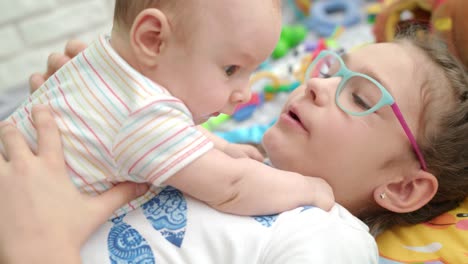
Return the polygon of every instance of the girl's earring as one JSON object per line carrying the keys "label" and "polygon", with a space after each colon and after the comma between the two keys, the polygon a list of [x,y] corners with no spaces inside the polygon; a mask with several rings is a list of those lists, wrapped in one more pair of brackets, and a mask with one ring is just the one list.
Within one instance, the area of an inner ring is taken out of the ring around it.
{"label": "girl's earring", "polygon": [[384,192],[380,194],[380,198],[383,199],[387,198],[386,197],[386,194]]}

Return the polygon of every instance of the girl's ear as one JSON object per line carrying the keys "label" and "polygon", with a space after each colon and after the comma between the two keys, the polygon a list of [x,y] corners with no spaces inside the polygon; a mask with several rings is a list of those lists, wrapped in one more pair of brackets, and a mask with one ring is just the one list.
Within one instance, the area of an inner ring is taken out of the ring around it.
{"label": "girl's ear", "polygon": [[166,15],[158,9],[150,8],[142,11],[136,18],[130,31],[130,44],[133,51],[139,64],[146,67],[153,67],[157,65],[158,58],[164,51],[168,39],[172,32]]}
{"label": "girl's ear", "polygon": [[419,169],[411,175],[404,177],[393,182],[386,183],[378,187],[374,192],[374,199],[380,206],[396,213],[405,213],[414,211],[420,208],[429,202],[433,198],[437,191],[438,187],[438,181],[434,175],[426,171]]}

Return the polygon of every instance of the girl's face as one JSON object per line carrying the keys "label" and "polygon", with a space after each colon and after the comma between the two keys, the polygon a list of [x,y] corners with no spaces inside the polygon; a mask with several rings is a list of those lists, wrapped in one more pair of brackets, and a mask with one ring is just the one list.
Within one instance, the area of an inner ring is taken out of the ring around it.
{"label": "girl's face", "polygon": [[[293,92],[286,103],[276,124],[264,135],[263,144],[273,164],[280,169],[294,171],[310,176],[320,177],[328,181],[334,189],[336,200],[354,213],[369,204],[369,199],[373,199],[373,190],[383,182],[400,175],[408,168],[414,168],[420,166],[413,153],[410,143],[390,106],[384,106],[376,112],[365,116],[351,116],[341,110],[335,103],[335,93],[341,78],[335,77],[326,79],[312,78]],[[391,93],[402,112],[413,134],[417,137],[419,129],[418,120],[423,106],[421,88],[425,78],[423,67],[419,62],[423,61],[423,56],[417,49],[405,44],[385,43],[367,46],[346,56],[345,63],[352,71],[366,74],[377,80]],[[399,166],[389,166],[397,162]]]}

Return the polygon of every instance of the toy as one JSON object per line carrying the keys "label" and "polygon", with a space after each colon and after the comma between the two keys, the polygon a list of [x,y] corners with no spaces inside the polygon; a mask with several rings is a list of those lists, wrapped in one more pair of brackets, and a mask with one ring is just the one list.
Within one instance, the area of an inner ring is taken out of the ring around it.
{"label": "toy", "polygon": [[301,14],[303,16],[308,16],[310,11],[311,5],[311,1],[313,0],[290,0],[292,1],[294,5]]}
{"label": "toy", "polygon": [[272,54],[272,59],[278,59],[286,55],[290,49],[295,47],[305,39],[307,35],[307,30],[305,26],[301,25],[295,25],[293,26],[284,26],[281,33],[280,38]]}
{"label": "toy", "polygon": [[[315,3],[310,12],[310,16],[305,22],[308,28],[316,32],[320,35],[325,37],[329,37],[335,30],[339,26],[349,27],[359,23],[361,16],[360,10],[359,3],[355,1],[346,0],[332,0],[328,1],[319,2]],[[339,20],[333,15],[337,13],[343,13]]]}
{"label": "toy", "polygon": [[379,250],[381,257],[381,263],[419,263],[423,264],[448,263],[468,263],[468,244],[466,240],[468,236],[468,197],[460,206],[441,215],[428,222],[409,226],[397,226],[385,231],[378,236],[376,240],[379,246]]}
{"label": "toy", "polygon": [[244,128],[240,128],[229,131],[221,132],[213,132],[217,135],[231,143],[251,143],[260,144],[262,140],[264,133],[277,121],[274,120],[268,124],[262,125],[255,125],[250,127]]}
{"label": "toy", "polygon": [[239,105],[235,108],[234,113],[231,117],[238,122],[240,122],[250,118],[255,110],[264,103],[264,95],[261,93],[253,93],[251,99],[247,103]]}
{"label": "toy", "polygon": [[231,118],[229,115],[223,114],[221,114],[215,117],[212,117],[204,123],[201,126],[210,131],[212,131],[218,127],[218,126],[227,121]]}
{"label": "toy", "polygon": [[326,40],[322,38],[320,38],[316,44],[315,42],[314,49],[309,50],[307,50],[311,52],[310,55],[303,57],[301,61],[299,69],[293,74],[296,79],[302,81],[302,82],[306,81],[306,71],[310,64],[315,58],[322,50],[327,49]]}
{"label": "toy", "polygon": [[[375,37],[378,42],[391,41],[397,32],[397,28],[403,28],[407,25],[417,23],[426,25],[430,28],[432,33],[440,35],[446,41],[451,52],[456,56],[468,67],[468,21],[466,18],[468,15],[468,0],[397,0],[387,1],[382,5],[382,11],[377,15],[374,30]],[[401,18],[404,14],[409,15],[409,20],[402,20]]]}
{"label": "toy", "polygon": [[273,94],[281,92],[290,92],[296,89],[301,83],[297,81],[289,84],[285,84],[277,86],[276,87],[272,85],[266,85],[264,88],[264,92],[267,93],[273,93]]}
{"label": "toy", "polygon": [[382,11],[382,4],[378,3],[375,3],[367,7],[367,22],[371,24],[375,23],[376,18],[378,14]]}

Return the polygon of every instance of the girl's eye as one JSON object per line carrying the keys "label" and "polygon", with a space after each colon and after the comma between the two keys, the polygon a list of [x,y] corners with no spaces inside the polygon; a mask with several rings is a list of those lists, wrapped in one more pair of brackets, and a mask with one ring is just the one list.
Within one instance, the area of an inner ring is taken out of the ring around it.
{"label": "girl's eye", "polygon": [[363,110],[369,110],[371,108],[358,94],[354,93],[352,94],[354,103]]}
{"label": "girl's eye", "polygon": [[224,69],[225,72],[228,77],[231,76],[237,72],[239,68],[239,66],[235,65],[228,65],[230,66],[226,66]]}

